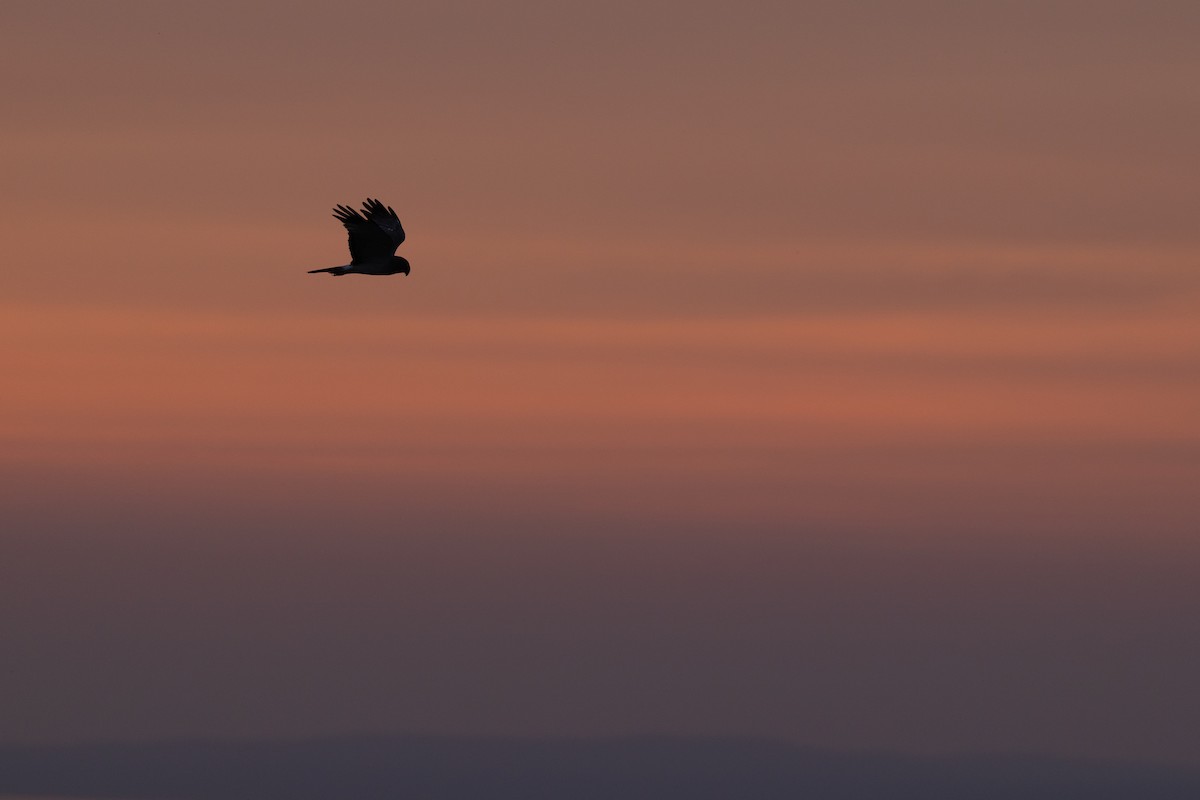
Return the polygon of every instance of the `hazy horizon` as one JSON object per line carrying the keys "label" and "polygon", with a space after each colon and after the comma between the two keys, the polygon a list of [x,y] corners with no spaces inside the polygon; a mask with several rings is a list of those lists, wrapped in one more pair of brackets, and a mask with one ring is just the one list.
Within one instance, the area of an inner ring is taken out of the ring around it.
{"label": "hazy horizon", "polygon": [[40,747],[0,747],[0,798],[22,800],[4,790],[63,794],[82,800],[84,793],[116,798],[174,797],[183,800],[221,800],[228,797],[254,797],[263,800],[336,797],[389,798],[400,792],[438,800],[548,796],[583,798],[716,798],[751,796],[765,800],[811,796],[858,800],[886,795],[901,800],[950,800],[967,796],[990,800],[1084,797],[1094,800],[1122,800],[1131,796],[1189,800],[1200,790],[1200,769],[1025,755],[970,755],[927,757],[803,748],[763,739],[644,736],[637,737],[573,739],[366,736],[282,741],[203,741]]}

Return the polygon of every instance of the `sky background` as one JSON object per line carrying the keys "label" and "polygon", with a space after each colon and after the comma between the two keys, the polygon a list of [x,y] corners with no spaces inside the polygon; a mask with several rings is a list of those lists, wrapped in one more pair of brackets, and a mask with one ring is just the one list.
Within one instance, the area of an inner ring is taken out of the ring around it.
{"label": "sky background", "polygon": [[[363,731],[556,736],[662,733],[770,736],[819,746],[928,752],[997,751],[1195,762],[1200,749],[1200,314],[1199,236],[1200,8],[1192,3],[1191,2],[523,3],[67,3],[9,4],[0,33],[0,228],[4,249],[0,286],[0,742],[321,735]],[[334,279],[304,271],[346,262],[345,236],[329,209],[373,196],[396,208],[407,229],[411,277]]]}

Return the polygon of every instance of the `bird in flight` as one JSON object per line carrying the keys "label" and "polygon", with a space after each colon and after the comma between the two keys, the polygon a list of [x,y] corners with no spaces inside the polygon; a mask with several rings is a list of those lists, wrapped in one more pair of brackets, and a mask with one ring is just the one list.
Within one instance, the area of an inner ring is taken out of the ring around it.
{"label": "bird in flight", "polygon": [[393,255],[397,248],[405,239],[405,232],[394,210],[375,199],[366,199],[361,212],[340,204],[333,210],[333,216],[342,222],[348,233],[351,262],[347,265],[312,270],[308,273],[327,273],[338,276],[347,274],[390,275],[401,273],[407,276],[410,271],[410,263],[404,258]]}

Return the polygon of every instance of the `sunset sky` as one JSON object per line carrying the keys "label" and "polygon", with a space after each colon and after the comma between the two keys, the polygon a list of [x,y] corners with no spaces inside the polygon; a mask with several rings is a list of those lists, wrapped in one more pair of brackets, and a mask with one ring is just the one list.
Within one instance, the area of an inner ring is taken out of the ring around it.
{"label": "sunset sky", "polygon": [[[640,733],[767,736],[817,746],[925,753],[993,751],[1200,763],[1200,154],[1200,5],[1180,2],[558,2],[357,3],[8,3],[0,30],[0,242],[0,743],[147,740],[194,736],[270,737],[364,732],[577,736]],[[346,263],[346,235],[329,210],[378,196],[405,222],[410,277],[310,276],[305,270]]]}

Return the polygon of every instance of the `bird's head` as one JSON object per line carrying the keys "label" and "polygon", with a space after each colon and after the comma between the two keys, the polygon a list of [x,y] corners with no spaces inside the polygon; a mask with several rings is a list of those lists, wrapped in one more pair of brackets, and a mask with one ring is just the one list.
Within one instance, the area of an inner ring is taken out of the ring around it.
{"label": "bird's head", "polygon": [[393,274],[401,273],[407,276],[410,272],[410,264],[404,257],[393,256],[392,263]]}

